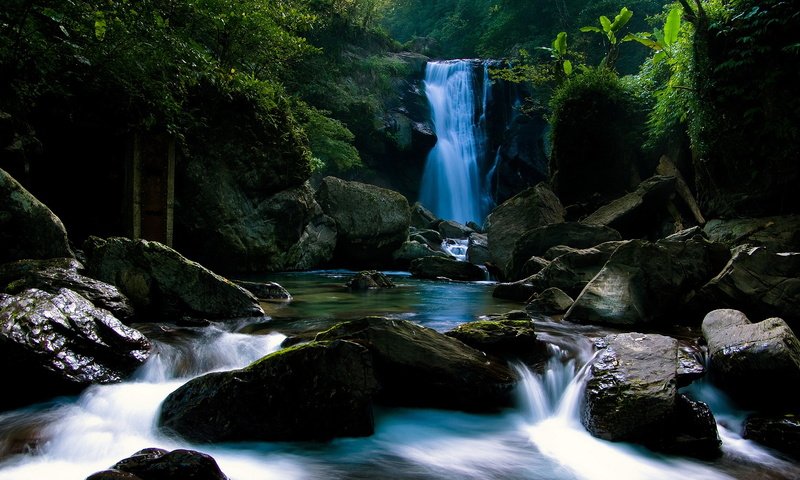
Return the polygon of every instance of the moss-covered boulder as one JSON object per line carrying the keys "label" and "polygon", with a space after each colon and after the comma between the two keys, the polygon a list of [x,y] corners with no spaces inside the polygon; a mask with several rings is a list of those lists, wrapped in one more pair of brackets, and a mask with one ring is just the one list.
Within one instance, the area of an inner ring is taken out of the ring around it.
{"label": "moss-covered boulder", "polygon": [[227,476],[221,471],[216,461],[209,455],[194,450],[180,449],[169,451],[158,448],[147,448],[134,453],[133,455],[118,462],[109,469],[91,475],[85,480],[169,480],[178,478],[196,480],[228,480]]}
{"label": "moss-covered boulder", "polygon": [[709,373],[712,380],[741,402],[756,405],[774,407],[779,405],[796,406],[795,396],[786,394],[786,385],[794,385],[800,383],[800,341],[785,322],[779,318],[770,318],[753,324],[742,312],[730,309],[719,309],[708,313],[703,321],[702,331],[708,345],[709,363]]}
{"label": "moss-covered boulder", "polygon": [[46,206],[37,199],[5,171],[0,168],[0,264],[20,259],[44,259],[62,257],[75,257],[70,248],[65,228],[60,219]]}
{"label": "moss-covered boulder", "polygon": [[370,271],[361,271],[356,274],[347,281],[345,285],[349,290],[356,291],[363,291],[373,289],[395,288],[396,286],[390,278],[382,272],[372,270]]}
{"label": "moss-covered boulder", "polygon": [[116,237],[105,239],[90,237],[84,246],[88,258],[86,267],[87,273],[94,278],[114,285],[132,301],[139,317],[143,319],[159,320],[168,319],[176,320],[185,317],[205,319],[227,319],[265,315],[257,300],[252,294],[228,280],[212,272],[196,262],[190,261],[174,250],[157,242]]}
{"label": "moss-covered boulder", "polygon": [[372,397],[377,387],[373,373],[371,356],[366,348],[350,341],[324,341],[298,345],[269,355],[243,369],[208,374],[189,381],[168,396],[162,404],[158,423],[161,429],[195,442],[325,440],[337,437],[365,436],[373,433]]}
{"label": "moss-covered boulder", "polygon": [[513,387],[517,379],[506,364],[488,358],[481,352],[453,338],[410,322],[376,317],[369,317],[358,320],[343,323],[317,335],[316,341],[327,341],[335,339],[346,339],[364,345],[372,355],[376,377],[380,386],[377,398],[384,404],[398,406],[443,408],[471,411],[493,411],[511,404]]}
{"label": "moss-covered boulder", "polygon": [[502,358],[522,360],[528,362],[533,362],[543,359],[546,355],[546,344],[537,339],[533,321],[526,315],[524,319],[516,319],[500,318],[467,322],[445,333],[445,335],[452,337],[474,348]]}
{"label": "moss-covered boulder", "polygon": [[316,197],[324,212],[335,221],[338,234],[335,255],[336,262],[346,265],[354,264],[368,266],[387,266],[391,264],[391,254],[400,247],[407,238],[410,225],[410,211],[407,199],[398,192],[358,182],[347,181],[333,177],[325,177],[317,190]]}
{"label": "moss-covered boulder", "polygon": [[14,295],[0,294],[0,361],[3,366],[2,383],[10,388],[0,399],[0,409],[11,408],[49,399],[61,395],[72,395],[93,384],[118,383],[145,362],[149,355],[151,344],[140,332],[124,325],[107,311],[96,307],[90,302],[73,291],[62,289],[55,294],[36,289],[29,289]]}

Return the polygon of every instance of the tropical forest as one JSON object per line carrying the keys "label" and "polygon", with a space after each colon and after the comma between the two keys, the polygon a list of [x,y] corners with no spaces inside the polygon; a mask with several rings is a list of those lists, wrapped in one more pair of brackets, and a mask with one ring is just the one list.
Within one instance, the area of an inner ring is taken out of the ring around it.
{"label": "tropical forest", "polygon": [[800,159],[800,2],[781,0],[5,0],[0,7],[0,360],[7,368],[0,376],[0,480],[453,480],[791,480],[800,478]]}

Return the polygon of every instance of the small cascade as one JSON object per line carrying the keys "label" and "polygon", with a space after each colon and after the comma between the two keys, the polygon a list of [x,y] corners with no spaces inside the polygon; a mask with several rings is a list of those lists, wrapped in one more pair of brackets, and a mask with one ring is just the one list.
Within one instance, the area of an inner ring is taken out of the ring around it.
{"label": "small cascade", "polygon": [[468,239],[459,239],[445,238],[441,245],[442,250],[454,257],[459,261],[466,261],[469,241]]}
{"label": "small cascade", "polygon": [[[467,60],[452,60],[439,62],[429,62],[426,68],[425,89],[431,108],[437,143],[429,154],[421,183],[420,202],[441,218],[456,221],[465,224],[469,221],[482,222],[485,215],[482,206],[482,182],[480,176],[479,162],[485,154],[487,139],[485,120],[486,104],[477,104],[474,74],[475,62]],[[484,91],[478,99],[486,103],[490,98],[489,86],[485,85]],[[488,66],[484,65],[484,84],[488,83]]]}

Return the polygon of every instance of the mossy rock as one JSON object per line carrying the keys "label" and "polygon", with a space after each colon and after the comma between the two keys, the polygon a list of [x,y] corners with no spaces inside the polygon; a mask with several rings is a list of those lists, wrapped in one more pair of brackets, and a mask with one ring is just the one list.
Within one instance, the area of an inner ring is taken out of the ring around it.
{"label": "mossy rock", "polygon": [[537,339],[533,322],[525,315],[526,319],[502,319],[481,320],[465,323],[444,334],[454,338],[472,347],[490,354],[509,359],[521,359],[525,361],[536,361],[542,359],[546,354],[546,344]]}

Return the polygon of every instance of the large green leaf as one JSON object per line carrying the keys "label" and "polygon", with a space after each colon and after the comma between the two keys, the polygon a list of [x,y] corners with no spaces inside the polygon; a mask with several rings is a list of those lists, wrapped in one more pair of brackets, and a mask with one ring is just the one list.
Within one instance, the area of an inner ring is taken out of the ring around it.
{"label": "large green leaf", "polygon": [[608,32],[612,30],[612,24],[608,17],[604,16],[600,16],[599,19],[601,24],[603,28],[603,31]]}
{"label": "large green leaf", "polygon": [[681,8],[675,7],[669,13],[664,28],[664,41],[666,45],[671,45],[677,41],[681,23]]}
{"label": "large green leaf", "polygon": [[603,33],[603,32],[600,28],[593,26],[585,26],[580,28],[581,33],[582,32],[592,32]]}
{"label": "large green leaf", "polygon": [[553,50],[562,56],[566,54],[567,50],[567,33],[562,31],[558,34],[556,38],[553,42]]}
{"label": "large green leaf", "polygon": [[617,32],[625,26],[629,22],[633,15],[633,12],[625,7],[623,7],[620,12],[615,18],[609,29],[614,32]]}
{"label": "large green leaf", "polygon": [[564,60],[563,64],[563,68],[564,72],[567,76],[570,76],[573,71],[572,63],[568,60]]}

